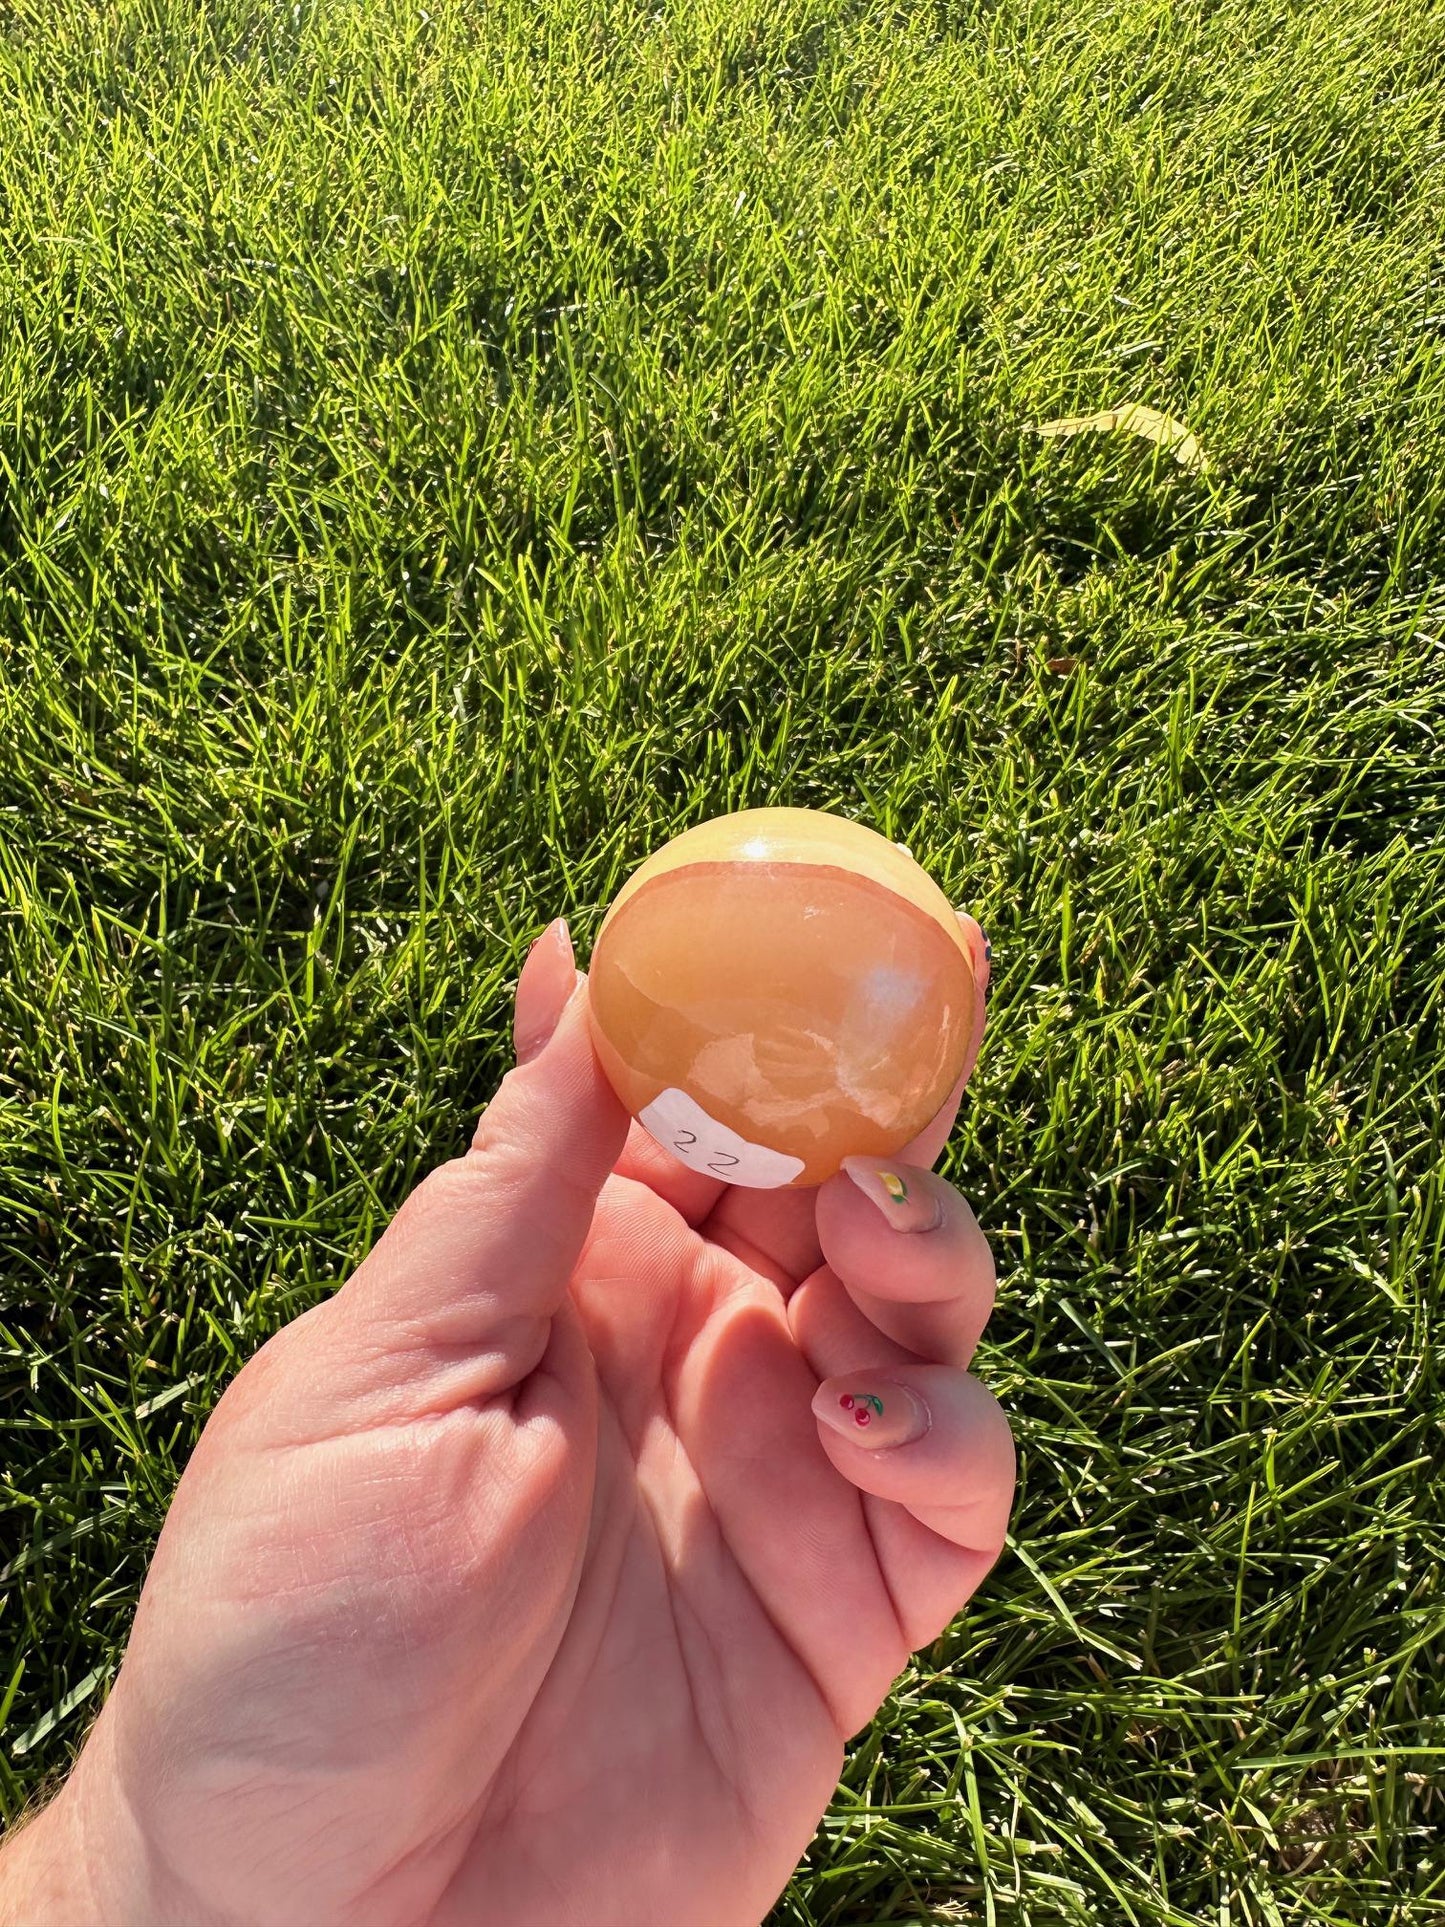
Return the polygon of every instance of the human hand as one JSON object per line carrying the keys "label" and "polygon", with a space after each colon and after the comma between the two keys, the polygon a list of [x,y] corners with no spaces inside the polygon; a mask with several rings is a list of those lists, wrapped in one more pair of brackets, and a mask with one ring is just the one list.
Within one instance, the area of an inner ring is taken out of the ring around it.
{"label": "human hand", "polygon": [[[517,989],[518,1058],[465,1155],[429,1175],[343,1289],[262,1346],[218,1404],[180,1482],[143,1592],[122,1671],[68,1784],[0,1864],[0,1918],[95,1927],[578,1927],[756,1927],[795,1867],[837,1782],[844,1740],[871,1718],[913,1649],[939,1633],[973,1592],[1002,1547],[1014,1479],[1011,1438],[997,1402],[965,1370],[993,1302],[993,1260],[966,1202],[926,1168],[946,1141],[962,1087],[901,1163],[904,1203],[864,1170],[807,1193],[734,1191],[677,1165],[629,1122],[598,1068],[565,925],[534,946]],[[46,1911],[5,1913],[26,1882]],[[987,981],[983,934],[966,918],[964,929]]]}

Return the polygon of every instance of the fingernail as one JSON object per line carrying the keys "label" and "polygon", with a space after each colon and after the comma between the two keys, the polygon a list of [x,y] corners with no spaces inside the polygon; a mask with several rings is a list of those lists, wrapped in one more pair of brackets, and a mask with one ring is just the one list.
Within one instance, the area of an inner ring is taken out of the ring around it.
{"label": "fingernail", "polygon": [[943,1218],[943,1197],[917,1172],[877,1158],[855,1156],[844,1158],[842,1168],[862,1192],[878,1209],[891,1228],[905,1233],[937,1229]]}
{"label": "fingernail", "polygon": [[851,1377],[824,1380],[813,1397],[812,1410],[819,1420],[850,1441],[872,1451],[891,1448],[918,1440],[931,1428],[931,1413],[923,1398],[909,1387],[883,1378]]}
{"label": "fingernail", "polygon": [[534,988],[534,1006],[529,1010],[527,1028],[516,1033],[515,1050],[518,1063],[525,1064],[538,1055],[553,1035],[569,1002],[576,991],[578,976],[573,965],[573,949],[566,919],[559,916],[532,944],[524,961],[522,976],[527,978],[529,969],[540,977]]}

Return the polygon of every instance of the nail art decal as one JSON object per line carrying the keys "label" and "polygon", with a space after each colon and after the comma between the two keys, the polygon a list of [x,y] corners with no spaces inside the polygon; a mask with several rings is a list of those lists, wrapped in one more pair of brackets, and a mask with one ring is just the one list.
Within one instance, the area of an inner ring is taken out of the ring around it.
{"label": "nail art decal", "polygon": [[883,1401],[875,1395],[864,1393],[857,1395],[846,1393],[841,1396],[839,1403],[843,1410],[852,1412],[854,1424],[864,1428],[871,1424],[875,1415],[881,1418],[884,1412]]}
{"label": "nail art decal", "polygon": [[813,1415],[830,1431],[870,1453],[889,1450],[921,1439],[931,1426],[931,1414],[924,1398],[915,1388],[885,1379],[873,1379],[874,1386],[882,1382],[886,1391],[886,1413],[884,1393],[860,1388],[856,1381],[845,1377],[821,1383],[812,1402]]}
{"label": "nail art decal", "polygon": [[844,1160],[843,1170],[879,1212],[891,1232],[912,1233],[934,1230],[942,1223],[945,1193],[942,1188],[934,1185],[925,1171],[910,1171],[908,1166],[897,1168],[871,1157],[851,1156]]}

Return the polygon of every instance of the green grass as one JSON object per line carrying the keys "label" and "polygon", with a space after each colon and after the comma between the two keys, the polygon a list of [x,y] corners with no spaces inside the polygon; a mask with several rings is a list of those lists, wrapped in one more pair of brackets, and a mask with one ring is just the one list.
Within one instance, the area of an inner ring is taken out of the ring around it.
{"label": "green grass", "polygon": [[[1001,1302],[980,1367],[1015,1414],[1023,1455],[1014,1544],[966,1620],[920,1659],[865,1737],[776,1924],[1445,1923],[1445,1404],[1438,1353],[1445,1254],[1445,138],[1445,7],[1352,0],[675,0],[665,9],[616,0],[11,0],[0,22],[0,1512],[0,1804],[10,1816],[70,1758],[113,1672],[167,1497],[207,1411],[242,1357],[347,1272],[421,1171],[456,1149],[505,1064],[509,989],[528,938],[564,910],[585,947],[627,867],[670,832],[723,808],[777,801],[843,810],[909,843],[995,942],[992,1029],[948,1167],[974,1200],[1000,1260]],[[1203,477],[1126,437],[1041,441],[1030,424],[1135,399],[1183,417],[1213,458]]]}

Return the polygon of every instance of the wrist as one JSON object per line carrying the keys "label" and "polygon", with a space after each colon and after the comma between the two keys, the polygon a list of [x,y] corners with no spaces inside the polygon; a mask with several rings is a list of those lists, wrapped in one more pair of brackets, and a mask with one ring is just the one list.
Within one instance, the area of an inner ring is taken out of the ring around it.
{"label": "wrist", "polygon": [[173,1922],[202,1927],[200,1916],[192,1911],[176,1912],[156,1879],[153,1858],[108,1767],[104,1719],[87,1743],[69,1779],[46,1807],[21,1828],[0,1854],[0,1927],[170,1927]]}
{"label": "wrist", "polygon": [[9,1840],[0,1856],[0,1927],[96,1927],[100,1919],[91,1887],[87,1860],[77,1833],[75,1808],[68,1783],[53,1800]]}

